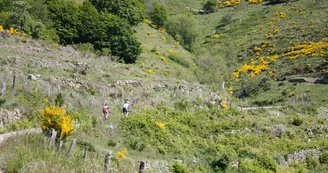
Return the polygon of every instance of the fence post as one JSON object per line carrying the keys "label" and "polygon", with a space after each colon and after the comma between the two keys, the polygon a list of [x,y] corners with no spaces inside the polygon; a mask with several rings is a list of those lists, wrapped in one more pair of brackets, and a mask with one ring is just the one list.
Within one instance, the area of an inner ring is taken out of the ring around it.
{"label": "fence post", "polygon": [[63,144],[62,137],[62,135],[59,139],[59,143],[57,152],[60,152]]}
{"label": "fence post", "polygon": [[86,160],[87,154],[87,147],[85,147],[83,157],[84,160]]}
{"label": "fence post", "polygon": [[110,166],[110,160],[112,156],[112,151],[108,151],[105,158],[105,163],[104,168],[105,166],[105,173],[108,173]]}
{"label": "fence post", "polygon": [[71,154],[76,142],[76,139],[73,139],[70,146],[69,150],[67,154],[67,156],[68,158]]}
{"label": "fence post", "polygon": [[50,147],[54,146],[57,133],[55,129],[51,128],[50,131],[49,148]]}
{"label": "fence post", "polygon": [[143,173],[145,166],[145,162],[141,161],[140,164],[138,173]]}
{"label": "fence post", "polygon": [[13,82],[12,90],[13,89],[15,88],[16,74],[14,71]]}

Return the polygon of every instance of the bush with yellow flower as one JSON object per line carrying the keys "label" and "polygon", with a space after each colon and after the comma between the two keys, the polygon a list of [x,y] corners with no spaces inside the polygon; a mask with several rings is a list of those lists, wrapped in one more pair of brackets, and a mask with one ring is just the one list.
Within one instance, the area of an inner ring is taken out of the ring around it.
{"label": "bush with yellow flower", "polygon": [[73,118],[66,112],[65,108],[56,106],[50,106],[45,108],[39,117],[42,123],[41,128],[42,126],[42,130],[46,133],[49,133],[50,129],[52,128],[56,130],[57,132],[57,137],[65,137],[73,133],[74,129],[73,122]]}

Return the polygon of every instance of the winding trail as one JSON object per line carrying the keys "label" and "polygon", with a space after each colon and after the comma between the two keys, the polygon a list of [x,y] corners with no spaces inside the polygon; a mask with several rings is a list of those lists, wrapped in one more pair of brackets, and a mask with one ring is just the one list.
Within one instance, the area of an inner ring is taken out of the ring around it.
{"label": "winding trail", "polygon": [[1,144],[1,143],[5,141],[6,138],[19,135],[24,135],[30,133],[40,133],[42,132],[41,128],[33,128],[31,129],[27,129],[19,131],[12,132],[4,134],[0,134],[0,146]]}
{"label": "winding trail", "polygon": [[238,109],[240,109],[242,111],[252,110],[259,109],[278,109],[283,107],[285,106],[265,106],[261,107],[238,107]]}

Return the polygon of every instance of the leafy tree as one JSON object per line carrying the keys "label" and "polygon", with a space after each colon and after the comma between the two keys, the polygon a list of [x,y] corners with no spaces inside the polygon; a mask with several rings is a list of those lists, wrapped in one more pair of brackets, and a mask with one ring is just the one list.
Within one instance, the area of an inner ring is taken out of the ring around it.
{"label": "leafy tree", "polygon": [[176,40],[177,40],[181,43],[188,49],[192,52],[192,46],[196,41],[197,37],[199,36],[198,23],[196,19],[191,15],[189,16],[185,14],[180,14],[182,15],[177,15],[170,17],[166,26],[168,33],[174,36]]}
{"label": "leafy tree", "polygon": [[[126,63],[134,63],[137,59],[141,52],[141,48],[140,47],[141,43],[137,41],[136,37],[133,36],[133,32],[134,32],[130,26],[125,20],[121,20],[119,17],[109,14],[107,15],[101,15],[101,21],[105,21],[109,18],[111,19],[109,28],[107,31],[107,36],[111,44],[110,45],[111,54],[117,56],[118,56]],[[105,17],[108,16],[110,17]]]}
{"label": "leafy tree", "polygon": [[22,31],[30,35],[34,38],[38,38],[42,39],[46,29],[45,25],[41,22],[36,20],[32,17],[28,11],[30,7],[29,3],[22,1],[15,1],[10,5],[12,5],[9,13],[8,20],[5,21],[5,26],[8,27],[12,27],[20,31]]}
{"label": "leafy tree", "polygon": [[53,22],[56,29],[57,35],[58,35],[60,39],[60,43],[65,45],[66,44],[77,43],[79,38],[78,27],[79,25],[80,27],[79,12],[79,7],[74,1],[68,0],[70,1],[62,0],[59,0],[55,1],[49,1],[48,4],[48,9],[50,13],[51,14],[49,14]]}
{"label": "leafy tree", "polygon": [[166,22],[167,22],[168,16],[168,15],[164,6],[156,6],[150,13],[150,17],[154,24],[155,23],[159,27],[163,27]]}
{"label": "leafy tree", "polygon": [[205,11],[210,12],[214,12],[216,9],[216,0],[209,0],[204,4],[203,9]]}
{"label": "leafy tree", "polygon": [[98,40],[100,39],[97,32],[98,29],[101,29],[102,25],[98,26],[100,24],[98,11],[97,10],[89,1],[85,1],[81,7],[80,6],[79,19],[80,22],[78,22],[79,26],[77,27],[79,35],[79,39],[78,42],[81,43],[88,43],[88,42],[93,44]]}
{"label": "leafy tree", "polygon": [[109,0],[111,1],[105,0],[90,0],[91,3],[96,7],[98,11],[101,11],[115,14],[122,18],[127,20],[132,25],[136,25],[142,21],[143,21],[145,17],[144,10],[144,5],[142,0]]}

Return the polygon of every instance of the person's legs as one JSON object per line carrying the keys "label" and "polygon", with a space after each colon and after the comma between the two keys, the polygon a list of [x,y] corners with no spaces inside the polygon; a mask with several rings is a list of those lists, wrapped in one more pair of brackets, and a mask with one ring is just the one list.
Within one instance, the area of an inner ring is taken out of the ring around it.
{"label": "person's legs", "polygon": [[107,120],[108,118],[108,113],[104,113],[104,119]]}

